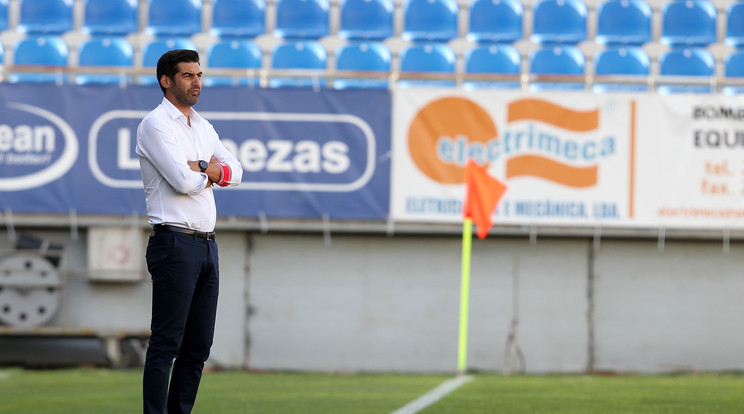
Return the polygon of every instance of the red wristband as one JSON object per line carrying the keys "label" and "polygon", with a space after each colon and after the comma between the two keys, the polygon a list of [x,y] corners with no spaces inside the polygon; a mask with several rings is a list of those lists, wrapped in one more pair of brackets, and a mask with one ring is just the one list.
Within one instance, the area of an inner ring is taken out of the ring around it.
{"label": "red wristband", "polygon": [[216,184],[219,186],[224,187],[229,185],[231,177],[231,170],[228,164],[220,163],[216,164],[221,168],[221,175],[220,179]]}

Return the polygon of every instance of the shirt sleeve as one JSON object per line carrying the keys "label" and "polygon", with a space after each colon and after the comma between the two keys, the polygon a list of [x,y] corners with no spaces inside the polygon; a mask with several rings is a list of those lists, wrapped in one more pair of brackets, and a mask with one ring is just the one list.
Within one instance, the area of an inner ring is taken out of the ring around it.
{"label": "shirt sleeve", "polygon": [[206,174],[193,171],[189,167],[187,159],[179,144],[175,134],[165,121],[155,116],[144,118],[138,131],[137,144],[138,154],[148,159],[175,191],[182,194],[193,195],[198,194],[206,188],[208,178]]}
{"label": "shirt sleeve", "polygon": [[[223,187],[236,186],[242,182],[243,171],[242,166],[232,153],[231,154],[218,138],[214,150],[214,157],[219,160],[220,166],[223,170],[222,177],[218,185]],[[214,136],[217,136],[216,131]]]}

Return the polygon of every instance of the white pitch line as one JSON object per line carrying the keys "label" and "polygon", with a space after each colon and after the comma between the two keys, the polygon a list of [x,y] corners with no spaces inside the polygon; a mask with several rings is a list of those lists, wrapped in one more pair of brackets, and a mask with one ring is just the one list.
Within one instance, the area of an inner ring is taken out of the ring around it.
{"label": "white pitch line", "polygon": [[464,384],[475,379],[471,376],[464,376],[460,375],[451,379],[447,380],[432,390],[407,404],[390,414],[415,414],[432,404],[438,401],[448,394],[454,391]]}

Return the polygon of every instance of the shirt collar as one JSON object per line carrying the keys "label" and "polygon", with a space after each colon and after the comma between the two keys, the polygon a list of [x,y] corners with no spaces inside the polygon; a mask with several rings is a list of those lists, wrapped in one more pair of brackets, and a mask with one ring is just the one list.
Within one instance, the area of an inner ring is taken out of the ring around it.
{"label": "shirt collar", "polygon": [[[171,103],[168,99],[164,97],[161,103],[167,111],[173,120],[177,119],[180,117],[185,117],[183,113]],[[201,121],[201,116],[192,108],[190,108],[189,119],[190,117],[191,122],[195,122],[197,123]]]}

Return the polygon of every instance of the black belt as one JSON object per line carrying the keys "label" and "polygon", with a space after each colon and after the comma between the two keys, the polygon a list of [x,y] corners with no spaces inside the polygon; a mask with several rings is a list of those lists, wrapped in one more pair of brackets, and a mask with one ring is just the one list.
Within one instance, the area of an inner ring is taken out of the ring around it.
{"label": "black belt", "polygon": [[215,232],[203,232],[181,227],[164,224],[157,224],[153,226],[153,232],[172,232],[185,234],[208,240],[215,240]]}

